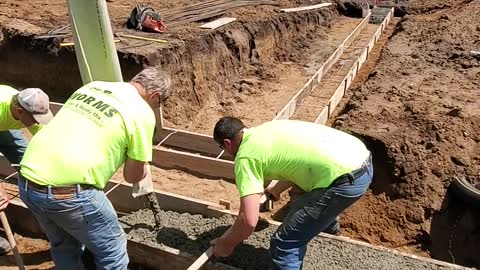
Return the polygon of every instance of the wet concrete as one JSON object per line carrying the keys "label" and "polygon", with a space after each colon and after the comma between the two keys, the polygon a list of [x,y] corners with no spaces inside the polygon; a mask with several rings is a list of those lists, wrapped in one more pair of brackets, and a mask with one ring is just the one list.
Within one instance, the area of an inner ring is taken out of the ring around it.
{"label": "wet concrete", "polygon": [[[227,215],[217,218],[206,218],[199,215],[194,215],[186,213],[178,213],[170,211],[161,211],[162,229],[154,230],[155,223],[152,211],[148,209],[144,209],[127,216],[120,218],[120,222],[124,228],[129,239],[152,246],[160,246],[164,245],[178,249],[182,252],[198,256],[208,248],[211,240],[223,234],[234,221],[234,217]],[[380,251],[346,242],[317,236],[309,245],[303,269],[323,269],[327,270],[354,269],[387,269],[391,270],[404,269],[450,269],[450,268],[384,251]],[[257,226],[255,233],[241,245],[236,248],[232,256],[217,261],[243,269],[271,269],[268,251],[270,237],[278,227],[270,224],[262,223]]]}

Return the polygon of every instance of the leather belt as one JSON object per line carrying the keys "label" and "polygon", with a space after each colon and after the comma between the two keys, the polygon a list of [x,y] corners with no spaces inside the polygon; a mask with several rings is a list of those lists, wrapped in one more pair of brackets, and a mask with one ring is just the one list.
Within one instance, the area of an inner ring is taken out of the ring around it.
{"label": "leather belt", "polygon": [[[93,188],[95,187],[91,185],[81,184],[76,184],[78,185],[58,186],[50,186],[51,193],[53,194],[64,195],[74,194],[76,193]],[[41,185],[35,183],[31,181],[27,181],[27,185],[28,187],[44,193],[48,193],[48,190],[49,186]]]}

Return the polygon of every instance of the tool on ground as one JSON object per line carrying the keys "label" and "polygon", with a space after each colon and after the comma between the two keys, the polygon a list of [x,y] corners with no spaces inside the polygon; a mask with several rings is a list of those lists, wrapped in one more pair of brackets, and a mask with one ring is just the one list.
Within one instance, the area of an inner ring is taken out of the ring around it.
{"label": "tool on ground", "polygon": [[22,259],[19,252],[12,232],[5,213],[3,211],[1,212],[0,213],[0,219],[8,240],[12,249],[17,264],[20,270],[25,270],[25,267]]}
{"label": "tool on ground", "polygon": [[138,36],[122,34],[123,33],[116,33],[115,35],[118,37],[120,37],[134,39],[146,41],[150,41],[160,43],[168,43],[168,41],[167,40],[159,39],[149,38]]}
{"label": "tool on ground", "polygon": [[[60,43],[60,47],[65,47],[74,46],[74,43],[72,42],[66,42],[64,43]],[[119,40],[114,40],[114,43],[118,43],[121,41]]]}
{"label": "tool on ground", "polygon": [[149,204],[150,209],[153,211],[155,223],[155,229],[158,230],[161,228],[161,210],[154,190],[150,165],[147,165],[147,173],[144,179],[137,183],[133,184],[132,197],[136,198],[140,196],[146,196]]}
{"label": "tool on ground", "polygon": [[[214,245],[212,245],[196,259],[196,261],[186,270],[197,270],[199,269],[213,257],[214,247]],[[221,237],[225,236],[226,235],[231,231],[231,227],[224,233],[223,233]]]}
{"label": "tool on ground", "polygon": [[158,11],[151,7],[143,4],[137,4],[132,11],[130,16],[127,22],[127,28],[134,29],[147,32],[152,31],[161,33],[166,31],[167,27],[164,22],[162,17]]}

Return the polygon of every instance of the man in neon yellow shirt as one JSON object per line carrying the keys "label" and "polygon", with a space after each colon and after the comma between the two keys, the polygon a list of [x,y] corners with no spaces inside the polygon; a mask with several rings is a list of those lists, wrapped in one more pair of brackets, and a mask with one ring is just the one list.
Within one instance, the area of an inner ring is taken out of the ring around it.
{"label": "man in neon yellow shirt", "polygon": [[[235,177],[241,200],[240,212],[236,221],[227,234],[215,241],[214,255],[220,257],[229,256],[237,245],[250,236],[258,222],[260,198],[264,192],[277,199],[288,184],[295,184],[307,192],[294,202],[282,224],[271,238],[270,251],[274,269],[301,269],[308,242],[320,232],[336,234],[340,229],[338,222],[338,215],[355,202],[366,192],[373,176],[370,152],[360,140],[348,134],[332,128],[308,122],[285,120],[271,121],[248,130],[240,119],[232,117],[224,117],[217,122],[214,129],[214,138],[221,148],[235,157]],[[280,180],[278,185],[264,189],[264,180]]]}
{"label": "man in neon yellow shirt", "polygon": [[[13,88],[5,85],[0,85],[0,151],[9,161],[13,165],[18,166],[23,156],[27,145],[27,141],[19,129],[27,127],[32,134],[36,133],[42,124],[48,123],[52,119],[52,114],[49,109],[49,97],[41,89],[35,88],[29,88],[20,92]],[[9,203],[9,199],[2,185],[0,183],[0,211],[3,211]],[[7,240],[0,236],[0,255],[4,255],[11,249]]]}
{"label": "man in neon yellow shirt", "polygon": [[116,212],[102,190],[115,172],[123,164],[123,176],[128,183],[138,183],[147,176],[148,162],[152,160],[153,135],[156,122],[153,109],[158,107],[170,94],[170,78],[166,73],[155,68],[148,68],[136,75],[129,83],[95,81],[87,84],[74,92],[52,121],[35,135],[28,146],[21,164],[21,174],[19,182],[20,196],[42,226],[51,243],[51,254],[57,269],[82,269],[81,255],[85,246],[94,256],[97,269],[126,269],[129,262],[126,247],[126,236],[118,222]]}

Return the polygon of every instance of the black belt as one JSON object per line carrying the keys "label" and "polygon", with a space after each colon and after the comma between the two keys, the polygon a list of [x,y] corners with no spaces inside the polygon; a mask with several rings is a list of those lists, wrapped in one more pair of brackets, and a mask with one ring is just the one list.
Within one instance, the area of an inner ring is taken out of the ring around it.
{"label": "black belt", "polygon": [[[65,195],[72,194],[93,188],[95,187],[91,185],[81,184],[76,184],[78,185],[57,186],[50,186],[50,189],[52,194]],[[27,184],[28,187],[44,193],[48,193],[48,190],[49,186],[41,185],[35,183],[31,181],[26,180]]]}
{"label": "black belt", "polygon": [[371,162],[371,153],[365,162],[364,162],[360,168],[353,171],[351,173],[345,174],[339,177],[335,180],[334,180],[330,186],[337,186],[342,185],[348,183],[353,184],[354,180],[362,176],[366,173],[368,172],[368,166]]}

